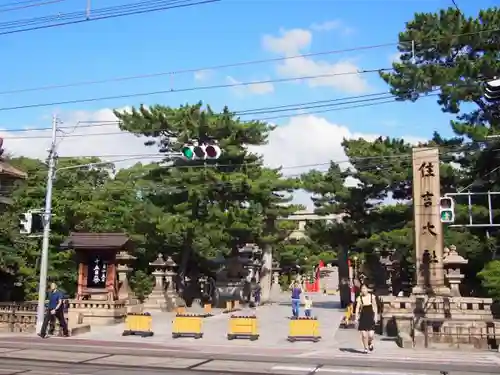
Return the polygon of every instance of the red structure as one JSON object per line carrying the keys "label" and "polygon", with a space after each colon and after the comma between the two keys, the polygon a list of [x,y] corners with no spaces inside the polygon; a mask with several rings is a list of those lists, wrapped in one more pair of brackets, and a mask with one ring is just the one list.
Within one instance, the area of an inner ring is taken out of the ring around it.
{"label": "red structure", "polygon": [[71,233],[70,235],[62,245],[63,248],[74,250],[77,263],[78,263],[78,275],[76,300],[92,299],[114,301],[118,300],[118,283],[116,265],[116,256],[119,251],[128,250],[131,244],[130,238],[126,234],[118,233]]}
{"label": "red structure", "polygon": [[306,292],[319,292],[320,290],[320,270],[325,266],[323,261],[320,261],[318,265],[316,266],[315,271],[314,279],[312,283],[311,283],[307,281],[305,282],[305,286]]}

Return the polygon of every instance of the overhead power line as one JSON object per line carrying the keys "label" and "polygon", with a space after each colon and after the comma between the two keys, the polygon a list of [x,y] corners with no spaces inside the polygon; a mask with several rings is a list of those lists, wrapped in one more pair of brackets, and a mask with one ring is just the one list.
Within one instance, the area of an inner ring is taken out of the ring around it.
{"label": "overhead power line", "polygon": [[209,90],[227,88],[240,87],[256,85],[272,83],[279,83],[290,82],[300,80],[306,80],[324,78],[331,78],[340,76],[355,75],[374,73],[378,73],[384,71],[392,70],[392,68],[383,68],[379,69],[374,69],[354,71],[326,74],[285,78],[254,81],[232,83],[202,86],[197,86],[175,89],[163,90],[135,93],[116,95],[86,98],[70,100],[38,103],[7,107],[0,107],[0,111],[6,111],[33,108],[38,108],[59,105],[63,105],[101,101],[130,98],[144,96],[149,96],[174,93],[196,91]]}
{"label": "overhead power line", "polygon": [[[39,91],[43,91],[108,83],[145,79],[171,75],[171,76],[202,71],[210,71],[238,67],[285,61],[303,58],[308,58],[338,54],[365,50],[382,48],[392,46],[397,46],[407,42],[388,42],[379,44],[360,46],[350,48],[331,50],[273,58],[243,61],[231,63],[176,70],[117,77],[103,79],[82,81],[63,84],[58,84],[16,89],[0,91],[0,95]],[[451,36],[452,37],[468,36],[483,33],[500,31],[500,29],[493,29],[472,33],[464,33]],[[429,42],[431,44],[440,40],[439,37],[435,39],[430,39]],[[412,43],[409,40],[407,43]]]}
{"label": "overhead power line", "polygon": [[49,5],[62,2],[66,0],[51,0],[43,1],[37,0],[35,1],[26,1],[15,3],[11,3],[10,6],[6,4],[4,5],[0,5],[0,13],[5,13],[37,7]]}
{"label": "overhead power line", "polygon": [[[352,100],[359,102],[364,100],[370,100],[390,98],[396,98],[389,92],[378,92],[380,93],[365,94],[339,98],[321,100],[288,104],[232,111],[233,114],[239,116],[245,116],[259,114],[265,114],[288,111],[295,111],[313,108],[336,106],[346,104],[350,104]],[[72,134],[76,129],[89,128],[97,128],[107,126],[114,126],[119,124],[120,120],[111,120],[91,121],[79,121],[76,125],[64,126],[59,126],[57,130],[64,131],[70,128]],[[20,128],[0,130],[0,133],[4,134],[26,132],[38,132],[51,130],[50,126],[41,128]],[[161,131],[162,129],[157,130]]]}
{"label": "overhead power line", "polygon": [[[263,121],[273,119],[286,118],[294,116],[331,112],[350,109],[368,107],[381,104],[395,103],[396,102],[395,98],[387,100],[379,100],[385,98],[369,98],[356,101],[337,103],[333,103],[326,109],[303,112],[283,115],[268,117],[249,119],[245,121]],[[104,136],[132,134],[135,135],[141,135],[143,134],[124,131],[114,131],[110,132],[70,134],[65,134],[63,138]],[[9,140],[22,139],[47,139],[51,137],[47,135],[48,136],[19,136],[5,137]],[[91,127],[116,125],[119,122],[111,122],[111,123],[79,125],[78,128],[82,127],[93,128]],[[28,131],[26,132],[37,131],[42,131],[47,129],[40,128],[42,129],[28,129],[22,130],[20,129],[13,132]],[[160,132],[169,129],[151,129],[151,132]],[[315,106],[311,106],[309,107],[305,106],[295,111],[310,108],[315,108]],[[354,103],[362,103],[354,105],[341,107],[341,105],[350,104]],[[363,102],[375,100],[371,103],[364,103]],[[72,127],[68,126],[62,128],[67,129]],[[0,133],[6,134],[9,131],[1,132]],[[263,111],[258,114],[265,114],[265,112]],[[273,113],[272,109],[269,113]],[[432,96],[433,94],[427,95]]]}
{"label": "overhead power line", "polygon": [[90,11],[79,11],[26,19],[4,22],[0,23],[0,35],[5,35],[44,29],[59,27],[81,23],[141,14],[191,6],[206,4],[221,1],[219,0],[150,0],[102,8]]}

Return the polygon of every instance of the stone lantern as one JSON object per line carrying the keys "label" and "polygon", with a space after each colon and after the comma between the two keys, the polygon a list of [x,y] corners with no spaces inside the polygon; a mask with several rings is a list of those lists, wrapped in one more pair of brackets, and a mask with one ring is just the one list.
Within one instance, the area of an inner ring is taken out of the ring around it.
{"label": "stone lantern", "polygon": [[443,252],[444,252],[443,265],[445,269],[445,276],[450,288],[451,294],[454,297],[461,297],[460,289],[459,288],[462,281],[465,275],[461,273],[461,267],[468,264],[468,260],[458,254],[455,245],[451,245],[449,248],[445,248]]}
{"label": "stone lantern", "polygon": [[280,273],[281,269],[279,264],[277,261],[273,261],[272,266],[272,279],[271,292],[270,292],[272,300],[276,300],[280,296],[282,292],[281,287],[279,281]]}
{"label": "stone lantern", "polygon": [[166,267],[165,274],[166,289],[165,298],[166,300],[164,305],[162,306],[162,310],[167,311],[173,311],[179,305],[177,299],[177,294],[174,287],[174,282],[176,274],[175,269],[177,265],[170,256],[169,256],[165,262],[165,269]]}
{"label": "stone lantern", "polygon": [[155,284],[153,290],[144,303],[144,309],[161,309],[164,305],[166,301],[165,298],[165,286],[164,284],[165,270],[167,267],[167,263],[164,259],[163,254],[158,254],[157,260],[148,264],[153,268],[152,276],[153,275],[155,279]]}
{"label": "stone lantern", "polygon": [[129,265],[137,258],[131,255],[128,251],[122,250],[116,255],[117,269],[118,280],[120,285],[118,293],[118,299],[128,301],[129,304],[136,303],[138,302],[133,292],[130,288],[129,283],[129,275],[133,269]]}
{"label": "stone lantern", "polygon": [[381,278],[379,287],[382,289],[377,292],[381,295],[393,294],[393,281],[392,279],[394,271],[394,263],[393,258],[396,251],[395,249],[385,249],[378,252],[379,262],[382,267],[381,271]]}

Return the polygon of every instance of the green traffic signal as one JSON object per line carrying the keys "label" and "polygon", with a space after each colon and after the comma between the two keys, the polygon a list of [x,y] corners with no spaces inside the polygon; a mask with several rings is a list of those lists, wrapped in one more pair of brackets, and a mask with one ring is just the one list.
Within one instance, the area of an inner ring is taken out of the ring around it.
{"label": "green traffic signal", "polygon": [[193,159],[194,153],[192,148],[188,146],[186,146],[182,148],[181,152],[186,159]]}
{"label": "green traffic signal", "polygon": [[450,210],[444,210],[442,211],[441,212],[441,222],[447,223],[455,221],[453,219],[453,212]]}

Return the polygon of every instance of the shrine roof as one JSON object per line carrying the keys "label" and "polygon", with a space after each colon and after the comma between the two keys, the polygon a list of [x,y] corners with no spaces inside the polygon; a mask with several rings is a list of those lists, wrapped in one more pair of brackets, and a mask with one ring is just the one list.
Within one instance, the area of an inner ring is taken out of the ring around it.
{"label": "shrine roof", "polygon": [[130,237],[124,233],[70,233],[70,236],[61,244],[61,248],[83,250],[102,249],[119,250],[125,248],[131,241]]}

